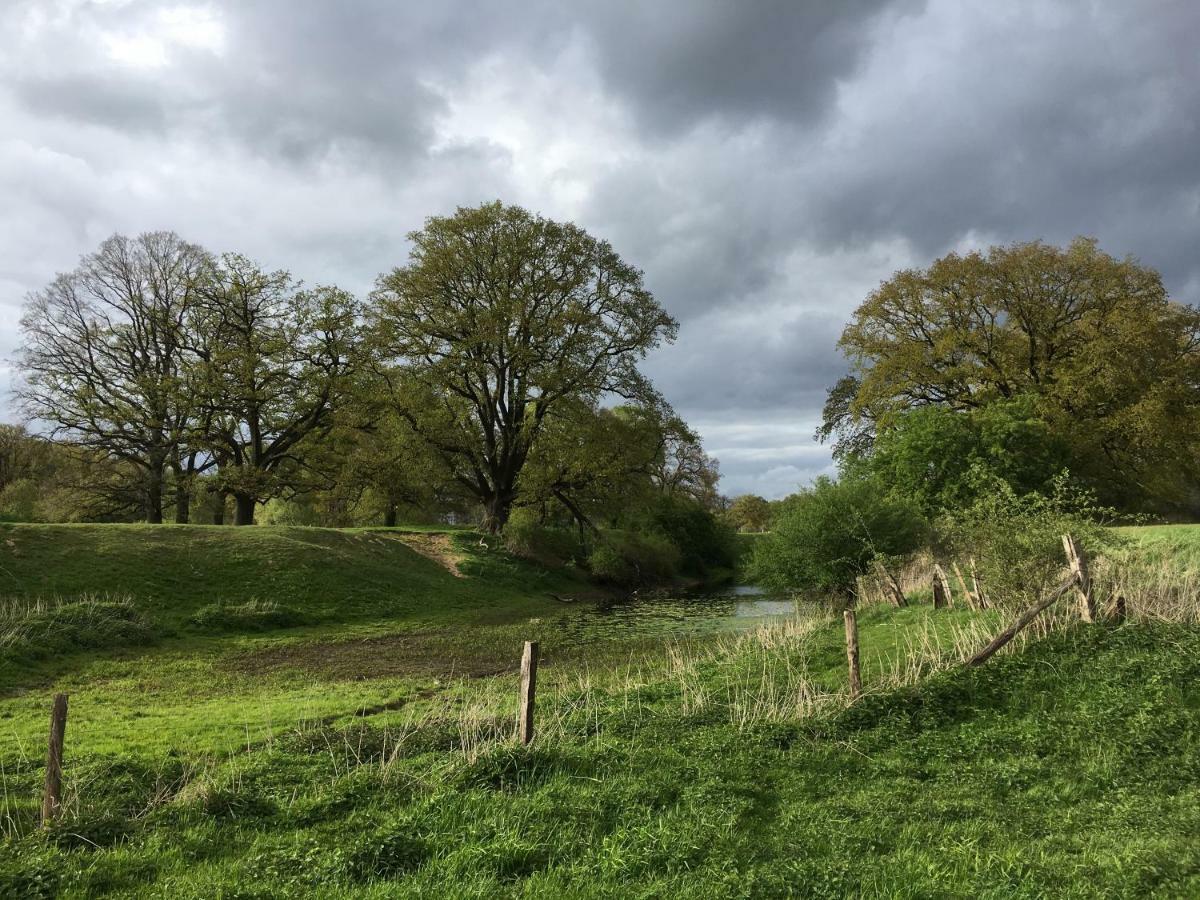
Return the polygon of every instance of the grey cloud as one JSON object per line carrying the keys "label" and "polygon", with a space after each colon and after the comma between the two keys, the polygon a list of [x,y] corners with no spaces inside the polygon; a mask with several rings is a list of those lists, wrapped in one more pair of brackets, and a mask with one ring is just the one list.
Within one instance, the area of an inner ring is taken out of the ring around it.
{"label": "grey cloud", "polygon": [[722,0],[702,0],[685,4],[649,3],[627,0],[593,5],[583,16],[583,27],[590,30],[603,75],[614,90],[628,97],[638,111],[639,124],[659,132],[674,132],[715,116],[741,121],[758,118],[808,121],[826,112],[834,97],[837,80],[852,75],[869,45],[873,22],[896,6],[902,12],[919,7],[918,3],[883,3],[876,0],[847,0],[835,4],[818,0],[763,0],[751,3],[729,3]]}
{"label": "grey cloud", "polygon": [[19,300],[112,232],[170,228],[219,250],[239,249],[311,281],[336,281],[360,292],[407,254],[405,235],[427,216],[497,198],[577,221],[645,270],[648,285],[682,323],[680,340],[647,361],[656,383],[723,459],[726,491],[780,495],[829,467],[828,450],[810,442],[826,389],[846,368],[834,345],[842,325],[867,292],[899,266],[922,265],[960,245],[1093,234],[1114,254],[1132,253],[1160,269],[1176,296],[1200,301],[1200,10],[1187,2],[962,4],[949,0],[866,2],[483,2],[420,4],[302,0],[178,0],[213,10],[225,30],[224,48],[174,46],[167,64],[151,70],[124,68],[106,57],[102,33],[150,28],[168,4],[146,0],[101,4],[78,0],[25,0],[0,6],[0,191],[0,357],[11,356]]}

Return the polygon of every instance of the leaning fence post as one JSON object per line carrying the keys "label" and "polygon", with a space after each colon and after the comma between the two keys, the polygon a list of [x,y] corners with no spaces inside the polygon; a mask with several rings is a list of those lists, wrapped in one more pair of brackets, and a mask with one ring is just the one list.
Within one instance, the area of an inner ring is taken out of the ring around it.
{"label": "leaning fence post", "polygon": [[899,584],[891,573],[882,562],[882,560],[876,559],[875,563],[875,567],[883,586],[885,593],[890,595],[893,604],[897,607],[905,607],[907,603],[905,596]]}
{"label": "leaning fence post", "polygon": [[935,564],[933,572],[933,603],[935,609],[945,608],[952,605],[952,596],[948,579],[940,564]]}
{"label": "leaning fence post", "polygon": [[1079,548],[1073,537],[1068,534],[1063,534],[1062,541],[1064,549],[1071,572],[1075,579],[1076,590],[1079,598],[1080,617],[1087,623],[1094,623],[1096,619],[1096,609],[1095,602],[1092,596],[1091,585],[1086,556]]}
{"label": "leaning fence post", "polygon": [[972,586],[972,593],[974,600],[975,607],[982,610],[988,608],[988,602],[982,590],[979,580],[974,557],[969,558],[969,570]]}
{"label": "leaning fence post", "polygon": [[64,693],[57,693],[54,698],[51,713],[46,771],[41,816],[43,825],[48,824],[58,815],[61,807],[63,751],[68,704],[68,696]]}
{"label": "leaning fence post", "polygon": [[1114,599],[1111,607],[1109,616],[1112,622],[1117,623],[1123,623],[1127,617],[1127,603],[1126,598],[1122,595],[1117,595]]}
{"label": "leaning fence post", "polygon": [[521,665],[520,702],[518,725],[519,740],[523,744],[530,744],[534,737],[534,715],[538,653],[538,643],[533,641],[525,641]]}
{"label": "leaning fence post", "polygon": [[1008,643],[1024,628],[1062,596],[1070,590],[1075,581],[1073,576],[1044,598],[1023,612],[1012,624],[997,635],[984,647],[967,660],[965,665],[970,666],[981,665]]}
{"label": "leaning fence post", "polygon": [[952,567],[959,585],[965,602],[968,608],[974,608],[975,604],[970,590],[967,585],[963,574],[957,562],[953,561]]}
{"label": "leaning fence post", "polygon": [[856,614],[854,608],[849,608],[844,611],[847,657],[848,661],[850,694],[852,699],[857,699],[862,694],[862,687],[859,660],[859,651]]}

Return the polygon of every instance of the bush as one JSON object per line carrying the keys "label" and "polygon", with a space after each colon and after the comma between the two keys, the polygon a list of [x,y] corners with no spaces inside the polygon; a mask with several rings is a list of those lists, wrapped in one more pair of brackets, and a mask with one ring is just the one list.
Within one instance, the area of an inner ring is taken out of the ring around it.
{"label": "bush", "polygon": [[1099,506],[1091,492],[1073,485],[1066,471],[1053,478],[1048,493],[1018,493],[1005,481],[982,472],[976,474],[981,484],[973,503],[959,512],[942,517],[937,524],[939,542],[948,554],[975,559],[984,592],[991,601],[1007,605],[1023,605],[1038,598],[1064,577],[1065,559],[1061,535],[1072,534],[1090,554],[1113,549],[1122,541],[1104,524],[1116,517],[1117,511]]}
{"label": "bush", "polygon": [[636,519],[637,530],[666,538],[679,552],[679,568],[687,574],[702,576],[717,568],[733,569],[737,563],[738,557],[735,530],[696,501],[679,497],[663,497],[641,513]]}
{"label": "bush", "polygon": [[588,563],[593,577],[601,581],[629,589],[660,584],[673,578],[679,570],[680,552],[669,539],[660,535],[623,531],[610,531],[603,534],[589,556]]}
{"label": "bush", "polygon": [[42,492],[41,487],[32,479],[19,479],[8,483],[0,493],[0,521],[29,522],[39,521],[38,502]]}
{"label": "bush", "polygon": [[572,563],[581,564],[587,557],[586,550],[574,529],[547,526],[538,523],[530,511],[517,509],[505,526],[502,537],[505,548],[513,555],[549,566],[559,566]]}
{"label": "bush", "polygon": [[911,553],[923,546],[927,532],[926,523],[913,503],[888,495],[882,483],[869,478],[849,478],[838,481],[820,477],[812,487],[787,499],[776,517],[774,531],[757,541],[748,571],[753,579],[765,586],[846,595],[853,590],[858,576],[866,573],[875,558],[900,556]]}
{"label": "bush", "polygon": [[295,609],[269,601],[252,600],[239,604],[229,604],[220,602],[202,607],[189,619],[189,623],[204,630],[213,631],[264,631],[310,624],[310,619]]}

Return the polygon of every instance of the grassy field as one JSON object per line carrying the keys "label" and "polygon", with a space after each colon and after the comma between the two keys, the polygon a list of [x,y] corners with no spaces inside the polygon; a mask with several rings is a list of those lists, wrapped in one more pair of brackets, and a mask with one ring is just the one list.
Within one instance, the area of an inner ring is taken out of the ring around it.
{"label": "grassy field", "polygon": [[[1059,625],[975,672],[955,664],[1002,622],[999,614],[870,607],[860,617],[867,697],[847,703],[840,619],[817,611],[748,632],[667,641],[662,634],[579,631],[590,603],[562,604],[551,596],[588,596],[585,582],[512,559],[469,534],[107,526],[13,526],[0,529],[8,599],[0,658],[0,778],[3,782],[0,896],[346,897],[441,896],[721,897],[882,895],[904,897],[1197,896],[1200,882],[1200,627],[1143,616],[1121,627]],[[68,817],[49,830],[34,827],[50,696],[55,689],[71,692],[67,761]],[[516,654],[530,636],[544,645],[538,740],[528,749],[512,745]],[[1136,533],[1162,559],[1200,545],[1200,530]]]}

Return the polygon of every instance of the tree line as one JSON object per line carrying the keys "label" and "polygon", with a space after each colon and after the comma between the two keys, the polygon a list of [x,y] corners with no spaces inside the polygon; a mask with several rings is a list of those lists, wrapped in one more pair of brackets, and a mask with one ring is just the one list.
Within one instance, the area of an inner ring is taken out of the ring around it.
{"label": "tree line", "polygon": [[590,532],[627,514],[630,498],[670,499],[715,508],[717,467],[698,439],[638,368],[648,351],[675,338],[678,326],[644,286],[642,273],[622,260],[609,245],[572,224],[556,222],[495,202],[429,220],[415,233],[408,262],[380,275],[370,296],[360,299],[333,285],[305,286],[286,271],[270,271],[237,253],[215,254],[168,231],[111,238],[26,301],[16,395],[39,436],[8,428],[9,459],[18,467],[0,489],[48,478],[59,489],[61,472],[88,473],[73,482],[74,517],[190,522],[201,506],[203,521],[251,524],[269,501],[314,524],[396,523],[399,514],[478,518],[491,533],[501,531],[517,509]]}

